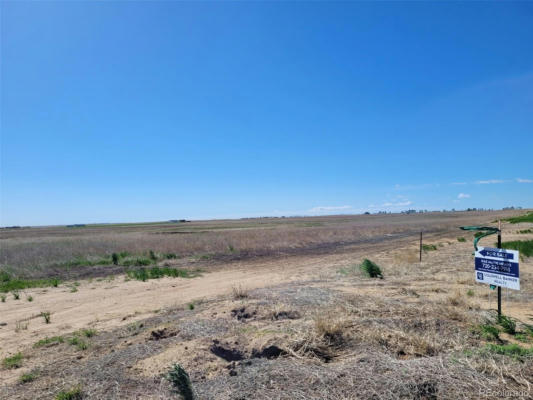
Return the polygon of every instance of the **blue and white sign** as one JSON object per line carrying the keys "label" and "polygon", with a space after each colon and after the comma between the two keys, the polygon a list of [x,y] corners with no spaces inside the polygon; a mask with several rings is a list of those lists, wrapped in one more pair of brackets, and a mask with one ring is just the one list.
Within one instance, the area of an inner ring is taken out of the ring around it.
{"label": "blue and white sign", "polygon": [[475,277],[477,282],[503,287],[516,290],[520,290],[519,272],[519,252],[515,250],[500,249],[496,248],[479,247],[475,254]]}

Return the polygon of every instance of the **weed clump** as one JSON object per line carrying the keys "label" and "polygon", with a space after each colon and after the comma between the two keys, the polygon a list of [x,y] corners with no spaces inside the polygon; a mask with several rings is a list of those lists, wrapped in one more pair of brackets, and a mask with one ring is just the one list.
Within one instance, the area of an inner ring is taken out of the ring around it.
{"label": "weed clump", "polygon": [[57,394],[55,398],[57,400],[82,400],[83,398],[83,393],[82,389],[80,385],[78,385],[67,391],[62,391]]}
{"label": "weed clump", "polygon": [[26,383],[32,382],[33,381],[38,377],[39,373],[37,370],[33,370],[29,372],[22,374],[19,379],[19,382],[23,384]]}
{"label": "weed clump", "polygon": [[514,241],[503,242],[501,248],[518,250],[519,251],[521,256],[526,257],[528,257],[533,256],[533,240],[526,240],[524,241],[518,240]]}
{"label": "weed clump", "polygon": [[423,250],[427,252],[428,251],[433,251],[437,250],[437,246],[433,244],[423,244],[422,247]]}
{"label": "weed clump", "polygon": [[20,368],[22,365],[22,361],[23,357],[22,353],[19,352],[14,355],[13,356],[4,358],[2,362],[2,366],[6,369],[13,369]]}
{"label": "weed clump", "polygon": [[520,358],[528,356],[533,356],[533,348],[523,348],[516,344],[506,344],[502,345],[498,344],[487,344],[484,350],[490,353],[503,355],[510,356],[514,358]]}
{"label": "weed clump", "polygon": [[35,348],[62,343],[64,342],[64,338],[61,336],[55,336],[49,338],[47,337],[36,342],[33,346]]}
{"label": "weed clump", "polygon": [[184,400],[194,400],[195,397],[189,375],[180,365],[176,363],[172,366],[171,370],[167,373],[167,378],[173,386],[174,390],[182,396]]}
{"label": "weed clump", "polygon": [[77,347],[80,350],[85,350],[88,348],[88,344],[82,339],[76,336],[74,336],[68,340],[68,343],[72,345]]}
{"label": "weed clump", "polygon": [[463,237],[459,237],[457,238],[458,242],[466,242],[466,239]]}
{"label": "weed clump", "polygon": [[169,277],[174,277],[191,278],[197,276],[196,274],[191,272],[187,270],[167,267],[159,267],[155,266],[149,269],[143,268],[130,270],[126,272],[129,278],[145,281],[151,279],[158,279],[166,276]]}
{"label": "weed clump", "polygon": [[245,288],[241,285],[237,285],[239,286],[233,286],[232,289],[232,295],[235,300],[237,300],[244,299],[249,297],[249,294],[246,288]]}
{"label": "weed clump", "polygon": [[42,311],[40,315],[42,316],[46,324],[49,324],[51,321],[51,313],[48,311]]}
{"label": "weed clump", "polygon": [[504,331],[505,332],[509,334],[514,335],[516,332],[516,322],[512,319],[511,318],[504,315],[500,315],[498,319],[499,324],[501,325]]}
{"label": "weed clump", "polygon": [[383,279],[384,277],[382,273],[381,269],[377,264],[372,261],[368,259],[364,259],[360,266],[361,271],[367,276],[371,278],[378,278]]}

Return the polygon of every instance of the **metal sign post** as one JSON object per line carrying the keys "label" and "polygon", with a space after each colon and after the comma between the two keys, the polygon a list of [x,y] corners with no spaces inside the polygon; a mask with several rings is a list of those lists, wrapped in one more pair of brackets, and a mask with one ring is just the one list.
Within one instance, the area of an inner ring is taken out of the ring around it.
{"label": "metal sign post", "polygon": [[[492,290],[497,288],[498,298],[498,318],[502,316],[501,297],[501,288],[504,287],[515,290],[520,290],[519,269],[519,252],[515,250],[502,249],[501,236],[501,222],[499,221],[498,228],[469,226],[461,227],[462,230],[477,231],[486,231],[474,239],[475,257],[475,273],[476,281],[482,283],[489,284]],[[498,239],[497,248],[480,247],[476,246],[480,239],[493,233],[498,233]]]}

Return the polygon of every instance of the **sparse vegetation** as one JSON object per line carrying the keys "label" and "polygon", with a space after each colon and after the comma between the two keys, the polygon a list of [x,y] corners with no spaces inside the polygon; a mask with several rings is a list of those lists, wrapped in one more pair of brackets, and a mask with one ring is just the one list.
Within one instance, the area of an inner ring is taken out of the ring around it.
{"label": "sparse vegetation", "polygon": [[48,279],[27,279],[15,278],[5,272],[2,272],[0,283],[0,292],[7,292],[11,291],[15,292],[26,289],[33,288],[48,287],[52,286],[57,287],[59,283],[59,280],[54,278]]}
{"label": "sparse vegetation", "polygon": [[57,400],[82,400],[83,398],[83,393],[82,389],[80,385],[78,385],[66,391],[62,391],[57,394],[55,398]]}
{"label": "sparse vegetation", "polygon": [[468,295],[466,296],[473,297],[475,293],[472,289],[468,289],[466,293]]}
{"label": "sparse vegetation", "polygon": [[14,300],[19,300],[20,298],[20,293],[17,291],[16,291],[12,292],[12,293]]}
{"label": "sparse vegetation", "polygon": [[188,304],[189,311],[190,310],[194,310],[195,306],[194,303],[193,304],[192,302]]}
{"label": "sparse vegetation", "polygon": [[40,313],[40,314],[43,318],[46,324],[49,324],[51,321],[51,313],[48,311],[44,311]]}
{"label": "sparse vegetation", "polygon": [[190,379],[188,373],[184,370],[182,366],[176,363],[172,366],[171,370],[167,373],[167,378],[173,386],[174,390],[182,396],[184,400],[194,400],[195,397]]}
{"label": "sparse vegetation", "polygon": [[247,298],[248,298],[249,294],[247,289],[241,285],[237,285],[232,287],[232,293],[233,299],[237,300],[241,300]]}
{"label": "sparse vegetation", "polygon": [[28,328],[29,323],[26,321],[20,320],[16,322],[15,331],[17,333],[23,330],[27,330]]}
{"label": "sparse vegetation", "polygon": [[5,302],[6,300],[6,296],[7,295],[3,294],[1,295],[0,296],[1,302]]}
{"label": "sparse vegetation", "polygon": [[433,251],[437,250],[437,246],[433,244],[423,244],[422,247],[423,251],[427,252],[429,251]]}
{"label": "sparse vegetation", "polygon": [[82,329],[78,332],[83,336],[90,338],[96,335],[97,333],[98,332],[94,329],[90,328],[85,328],[87,329]]}
{"label": "sparse vegetation", "polygon": [[192,271],[182,269],[167,267],[160,267],[154,266],[149,269],[143,268],[137,269],[133,269],[126,272],[129,278],[145,281],[149,279],[158,279],[164,277],[172,277],[191,278],[199,276],[200,270]]}
{"label": "sparse vegetation", "polygon": [[529,212],[524,215],[515,217],[513,217],[506,219],[506,220],[512,224],[520,223],[525,222],[533,222],[533,212]]}
{"label": "sparse vegetation", "polygon": [[509,334],[514,335],[516,332],[516,322],[511,318],[507,316],[503,315],[501,315],[498,320],[499,323],[502,327],[504,331],[505,332]]}
{"label": "sparse vegetation", "polygon": [[88,344],[82,339],[77,336],[74,336],[70,338],[69,337],[68,342],[69,344],[77,347],[79,351],[80,350],[85,350],[88,348]]}
{"label": "sparse vegetation", "polygon": [[459,237],[457,238],[458,242],[466,242],[466,238],[462,237]]}
{"label": "sparse vegetation", "polygon": [[33,381],[38,378],[39,372],[39,371],[35,369],[27,373],[22,374],[19,379],[20,383],[25,384],[23,383],[28,383]]}
{"label": "sparse vegetation", "polygon": [[533,348],[524,348],[516,344],[486,344],[485,350],[490,353],[503,355],[510,356],[516,358],[520,358],[533,355]]}
{"label": "sparse vegetation", "polygon": [[519,230],[518,233],[521,234],[531,234],[533,233],[533,229],[526,229],[524,230]]}
{"label": "sparse vegetation", "polygon": [[479,325],[478,330],[482,337],[486,340],[500,340],[499,336],[499,332],[498,328],[491,324],[481,324],[483,325]]}
{"label": "sparse vegetation", "polygon": [[33,297],[32,295],[28,295],[26,298],[28,302],[32,302],[33,301]]}
{"label": "sparse vegetation", "polygon": [[4,358],[2,362],[2,366],[6,369],[13,369],[20,368],[22,365],[23,356],[21,352],[19,352],[14,355],[9,357]]}
{"label": "sparse vegetation", "polygon": [[368,277],[373,278],[378,278],[383,279],[383,275],[381,269],[377,264],[372,261],[368,259],[364,259],[360,266],[361,271]]}
{"label": "sparse vegetation", "polygon": [[55,336],[53,337],[47,337],[36,342],[33,346],[35,348],[43,347],[51,345],[59,344],[64,342],[64,338],[61,336]]}
{"label": "sparse vegetation", "polygon": [[[515,241],[511,241],[503,242],[502,244],[502,248],[518,250],[520,252],[520,256],[525,257],[529,257],[533,255],[533,240],[526,240],[524,241],[519,240]],[[497,243],[494,245],[497,246]]]}

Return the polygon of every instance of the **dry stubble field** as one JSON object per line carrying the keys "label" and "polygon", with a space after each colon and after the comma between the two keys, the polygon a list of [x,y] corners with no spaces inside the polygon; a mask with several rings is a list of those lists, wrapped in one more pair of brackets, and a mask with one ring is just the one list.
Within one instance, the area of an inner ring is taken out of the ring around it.
{"label": "dry stubble field", "polygon": [[[521,260],[521,292],[504,291],[503,313],[512,318],[509,324],[498,323],[495,314],[495,292],[473,281],[472,235],[459,232],[458,225],[489,224],[496,220],[525,213],[521,211],[283,218],[155,224],[32,228],[1,230],[1,268],[11,276],[43,280],[43,287],[28,288],[9,292],[0,304],[0,399],[66,398],[147,399],[181,398],[165,375],[176,362],[189,374],[196,399],[411,399],[500,398],[510,394],[520,398],[533,398],[533,259]],[[533,228],[533,223],[503,224],[503,241],[532,239],[533,234],[518,232]],[[383,279],[366,277],[358,266],[367,257],[382,267]],[[182,271],[182,276],[153,279],[138,272],[155,268]],[[418,233],[422,229],[428,249],[418,263]],[[488,237],[481,242],[491,246],[495,239]],[[123,252],[115,264],[110,255]],[[58,287],[44,285],[54,277]],[[43,313],[50,312],[48,324]]]}

